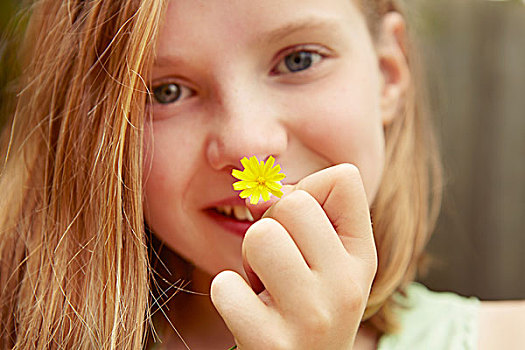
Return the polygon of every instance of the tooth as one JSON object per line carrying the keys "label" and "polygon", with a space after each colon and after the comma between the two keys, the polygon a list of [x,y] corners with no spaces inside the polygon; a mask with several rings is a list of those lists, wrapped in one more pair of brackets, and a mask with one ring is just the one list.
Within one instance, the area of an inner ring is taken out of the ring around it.
{"label": "tooth", "polygon": [[236,219],[241,220],[246,220],[252,222],[254,221],[254,219],[251,213],[247,207],[243,206],[234,206],[233,209],[234,215]]}
{"label": "tooth", "polygon": [[230,216],[231,214],[232,209],[231,206],[217,206],[216,209],[219,213]]}
{"label": "tooth", "polygon": [[233,213],[236,219],[239,220],[245,220],[246,218],[246,214],[245,216],[246,210],[244,210],[248,208],[241,206],[233,206]]}
{"label": "tooth", "polygon": [[254,220],[254,219],[251,213],[248,208],[245,207],[246,211],[247,220],[251,222],[255,221]]}

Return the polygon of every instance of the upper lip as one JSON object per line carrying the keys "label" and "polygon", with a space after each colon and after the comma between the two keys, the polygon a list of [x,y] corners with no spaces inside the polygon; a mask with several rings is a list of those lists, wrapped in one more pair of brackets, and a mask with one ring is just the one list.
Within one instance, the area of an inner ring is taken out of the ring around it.
{"label": "upper lip", "polygon": [[214,209],[221,206],[239,206],[246,207],[250,212],[252,216],[254,221],[258,221],[262,216],[267,209],[274,203],[270,202],[266,202],[260,203],[256,205],[246,205],[246,199],[242,199],[237,196],[236,197],[232,197],[221,200],[214,202],[207,207],[206,210]]}
{"label": "upper lip", "polygon": [[[256,221],[260,219],[266,210],[273,204],[272,201],[260,203],[256,205],[247,205],[246,200],[239,197],[239,195],[234,195],[234,196],[226,198],[212,202],[204,208],[207,210],[222,206],[244,206],[248,208]],[[282,184],[286,185],[295,185],[298,181],[290,181]]]}
{"label": "upper lip", "polygon": [[208,205],[206,209],[214,208],[220,206],[246,206],[245,199],[241,199],[238,195],[236,196],[235,196],[219,200]]}

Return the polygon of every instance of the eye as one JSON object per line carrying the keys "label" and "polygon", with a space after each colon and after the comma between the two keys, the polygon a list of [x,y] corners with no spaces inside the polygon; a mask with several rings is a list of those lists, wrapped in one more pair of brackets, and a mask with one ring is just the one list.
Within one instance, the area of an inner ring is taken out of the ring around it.
{"label": "eye", "polygon": [[162,84],[157,86],[153,88],[152,93],[155,102],[162,104],[170,104],[176,102],[182,98],[187,97],[187,95],[191,95],[191,90],[188,88],[179,84],[173,83]]}
{"label": "eye", "polygon": [[279,73],[285,73],[289,72],[294,73],[308,69],[315,64],[323,59],[323,57],[321,54],[311,51],[302,50],[293,52],[285,56],[284,60],[281,61],[277,66],[275,70]]}

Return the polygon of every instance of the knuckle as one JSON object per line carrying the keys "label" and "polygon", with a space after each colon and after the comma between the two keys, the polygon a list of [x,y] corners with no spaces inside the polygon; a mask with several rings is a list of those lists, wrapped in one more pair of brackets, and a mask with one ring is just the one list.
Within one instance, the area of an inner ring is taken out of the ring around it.
{"label": "knuckle", "polygon": [[[358,260],[354,260],[351,269],[355,269],[356,267],[362,272],[364,277],[372,279],[376,276],[378,268],[378,255],[376,249],[370,249],[367,251],[363,251],[361,256]],[[357,266],[353,266],[354,263]]]}
{"label": "knuckle", "polygon": [[336,171],[339,176],[353,178],[357,177],[360,178],[360,172],[357,166],[353,164],[349,163],[342,163],[344,164],[340,164],[335,167]]}
{"label": "knuckle", "polygon": [[271,349],[282,350],[289,350],[293,348],[294,347],[291,347],[289,343],[286,339],[285,337],[274,337],[267,348]]}
{"label": "knuckle", "polygon": [[287,217],[291,215],[295,215],[299,210],[303,210],[306,203],[312,202],[316,200],[306,191],[302,190],[296,190],[291,193],[285,196],[278,202],[274,206],[272,212],[272,216],[277,218],[280,217]]}
{"label": "knuckle", "polygon": [[370,266],[370,272],[373,278],[377,274],[378,268],[378,256],[376,250],[374,249],[370,259],[370,263],[369,268]]}
{"label": "knuckle", "polygon": [[363,272],[363,277],[364,277],[366,281],[370,281],[371,282],[375,277],[377,273],[378,267],[378,259],[376,251],[372,251],[368,254],[364,255],[361,259],[362,259],[359,263],[359,267]]}
{"label": "knuckle", "polygon": [[308,309],[307,315],[309,316],[303,318],[302,321],[303,330],[306,331],[306,334],[321,336],[327,334],[333,326],[334,318],[332,313],[329,307],[324,305],[320,303],[314,304],[309,306],[309,307],[305,305],[305,309]]}
{"label": "knuckle", "polygon": [[344,163],[336,166],[335,169],[335,176],[340,180],[354,185],[358,185],[358,186],[362,183],[360,171],[356,165],[348,163]]}
{"label": "knuckle", "polygon": [[312,198],[310,194],[306,191],[305,190],[297,189],[284,198],[293,203],[300,203],[305,200],[309,200]]}
{"label": "knuckle", "polygon": [[363,286],[352,278],[342,278],[340,285],[341,301],[339,305],[338,311],[343,314],[352,314],[359,310],[363,308],[367,300],[368,294]]}
{"label": "knuckle", "polygon": [[261,346],[256,348],[266,349],[285,350],[289,350],[294,349],[294,348],[286,335],[287,334],[280,333],[278,336],[266,337],[263,339],[259,339],[258,344],[258,345]]}
{"label": "knuckle", "polygon": [[363,293],[361,289],[360,291],[353,293],[349,293],[342,304],[341,311],[348,313],[354,313],[362,309],[365,303],[364,293]]}
{"label": "knuckle", "polygon": [[242,244],[242,249],[247,252],[249,251],[256,250],[266,241],[270,238],[272,234],[281,228],[280,224],[275,220],[271,218],[263,218],[250,226],[245,235]]}
{"label": "knuckle", "polygon": [[290,207],[299,206],[306,201],[312,200],[312,197],[307,191],[298,189],[299,190],[295,190],[284,197],[283,198],[282,200],[277,203],[277,206],[281,208],[286,208]]}
{"label": "knuckle", "polygon": [[328,333],[332,326],[332,319],[327,312],[323,312],[317,311],[314,315],[310,320],[308,326],[308,330],[316,334],[322,335]]}
{"label": "knuckle", "polygon": [[355,164],[349,163],[344,163],[334,166],[338,173],[339,173],[346,176],[351,176],[360,175],[359,169],[358,168]]}
{"label": "knuckle", "polygon": [[342,302],[339,306],[338,311],[338,315],[341,320],[346,320],[350,319],[356,315],[361,315],[366,305],[365,304],[360,297],[350,296]]}

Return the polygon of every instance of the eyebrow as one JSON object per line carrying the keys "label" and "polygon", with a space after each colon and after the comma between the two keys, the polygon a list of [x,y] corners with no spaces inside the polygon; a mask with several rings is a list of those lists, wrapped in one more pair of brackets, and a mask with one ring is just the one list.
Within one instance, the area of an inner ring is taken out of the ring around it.
{"label": "eyebrow", "polygon": [[185,61],[184,59],[178,56],[167,55],[169,56],[164,56],[157,58],[155,58],[154,63],[154,67],[158,67],[160,68],[165,67],[176,66],[184,63]]}
{"label": "eyebrow", "polygon": [[[260,35],[254,41],[259,44],[276,41],[306,30],[315,31],[324,31],[332,33],[337,33],[340,31],[340,27],[335,20],[328,18],[325,19],[317,17],[309,17],[311,18],[301,19],[297,21],[289,23],[267,32]],[[154,67],[161,67],[172,66],[186,63],[186,61],[183,57],[171,55],[160,57],[154,61]]]}
{"label": "eyebrow", "polygon": [[311,30],[315,31],[319,30],[331,32],[340,32],[340,27],[336,21],[329,18],[323,19],[316,17],[310,17],[312,18],[301,19],[297,21],[286,24],[280,27],[263,34],[257,39],[257,42],[270,42],[285,38],[289,36],[293,35],[299,32],[307,30]]}

